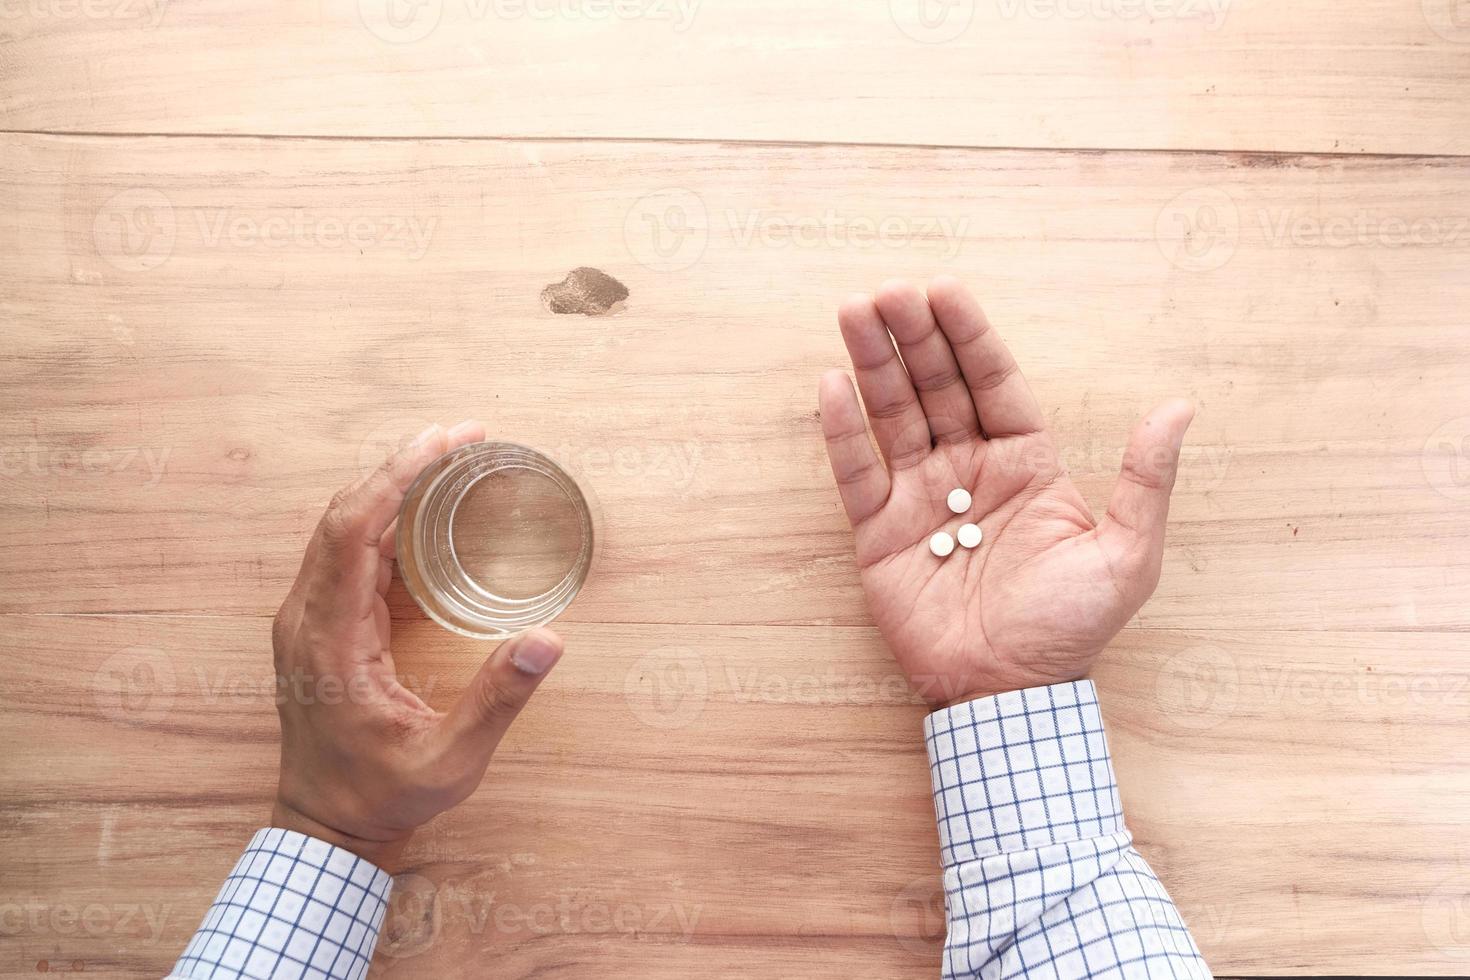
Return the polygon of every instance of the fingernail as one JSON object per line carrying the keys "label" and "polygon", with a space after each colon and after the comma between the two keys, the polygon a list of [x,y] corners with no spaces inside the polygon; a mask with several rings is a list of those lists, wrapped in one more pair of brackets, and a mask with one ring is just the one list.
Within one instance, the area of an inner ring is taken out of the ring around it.
{"label": "fingernail", "polygon": [[559,658],[561,651],[560,644],[548,633],[537,631],[528,635],[516,643],[511,655],[512,664],[522,673],[535,676],[543,674],[550,669]]}
{"label": "fingernail", "polygon": [[448,432],[448,436],[451,441],[461,437],[469,432],[476,424],[473,420],[465,420],[451,427]]}
{"label": "fingernail", "polygon": [[437,424],[431,424],[414,438],[410,444],[410,448],[418,448],[425,444],[440,428]]}

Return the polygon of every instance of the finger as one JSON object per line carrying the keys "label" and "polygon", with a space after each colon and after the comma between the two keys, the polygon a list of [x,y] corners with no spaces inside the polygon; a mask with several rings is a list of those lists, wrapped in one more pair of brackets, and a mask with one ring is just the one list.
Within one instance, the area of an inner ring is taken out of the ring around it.
{"label": "finger", "polygon": [[839,493],[850,522],[855,528],[880,510],[890,494],[890,478],[872,446],[852,382],[842,371],[832,370],[823,375],[819,387],[819,409],[827,452]]}
{"label": "finger", "polygon": [[1171,493],[1176,477],[1183,438],[1195,412],[1190,402],[1175,398],[1159,405],[1140,421],[1131,435],[1119,478],[1100,528],[1100,534],[1116,543],[1122,552],[1155,564],[1161,559]]}
{"label": "finger", "polygon": [[397,517],[390,524],[380,539],[378,548],[379,556],[379,569],[376,590],[379,595],[386,597],[391,586],[397,551],[396,543]]}
{"label": "finger", "polygon": [[[380,564],[376,590],[378,594],[385,597],[390,589],[397,552],[397,538],[398,518],[395,516],[381,536],[378,545]],[[484,430],[480,424],[471,420],[460,422],[447,432],[447,451],[475,442],[484,440]]]}
{"label": "finger", "polygon": [[928,300],[939,326],[949,341],[973,399],[982,431],[988,437],[1029,435],[1044,430],[1045,419],[1016,362],[969,290],[953,277],[944,276],[935,279],[928,288]]}
{"label": "finger", "polygon": [[891,280],[880,286],[875,299],[878,310],[894,338],[925,412],[930,431],[937,442],[952,442],[979,437],[980,428],[973,401],[948,340],[939,329],[929,304],[918,288],[902,280]]}
{"label": "finger", "polygon": [[894,469],[904,469],[921,461],[931,450],[931,433],[910,379],[871,296],[855,295],[844,302],[839,310],[839,323],[879,448]]}
{"label": "finger", "polygon": [[444,723],[451,750],[466,753],[478,760],[486,760],[529,700],[536,688],[560,658],[564,650],[562,639],[550,629],[540,628],[514,638],[501,645],[483,664],[465,692],[451,710]]}
{"label": "finger", "polygon": [[383,534],[379,543],[379,551],[381,556],[390,562],[396,559],[397,551],[396,535],[399,520],[395,517]]}
{"label": "finger", "polygon": [[317,576],[340,587],[339,597],[344,610],[361,614],[364,610],[356,600],[367,601],[380,585],[384,558],[381,545],[412,482],[425,467],[450,449],[484,439],[484,428],[475,422],[463,422],[447,432],[437,425],[429,427],[405,447],[392,455],[375,471],[349,489],[338,494],[321,519],[308,554]]}

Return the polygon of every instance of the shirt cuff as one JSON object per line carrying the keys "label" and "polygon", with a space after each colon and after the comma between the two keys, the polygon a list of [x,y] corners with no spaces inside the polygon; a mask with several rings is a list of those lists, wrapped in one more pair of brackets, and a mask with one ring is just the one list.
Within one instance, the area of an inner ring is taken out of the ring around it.
{"label": "shirt cuff", "polygon": [[225,883],[200,928],[173,970],[172,978],[310,978],[314,980],[355,980],[364,976],[378,937],[393,879],[389,874],[347,851],[300,833],[271,827],[257,832]]}
{"label": "shirt cuff", "polygon": [[924,724],[944,867],[990,856],[1124,831],[1122,813],[1093,682],[1086,680],[1004,693],[955,705],[930,714]]}

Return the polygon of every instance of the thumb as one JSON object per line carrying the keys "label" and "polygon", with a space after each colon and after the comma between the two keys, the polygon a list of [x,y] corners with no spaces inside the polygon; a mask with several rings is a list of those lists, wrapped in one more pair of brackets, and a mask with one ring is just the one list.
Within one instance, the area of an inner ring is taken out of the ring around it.
{"label": "thumb", "polygon": [[1185,399],[1171,399],[1154,408],[1134,428],[1123,461],[1121,472],[1100,529],[1102,535],[1113,540],[1124,553],[1146,559],[1153,565],[1161,558],[1164,533],[1184,435],[1194,416],[1194,406]]}
{"label": "thumb", "polygon": [[506,641],[486,659],[467,689],[450,711],[446,721],[450,740],[459,744],[471,743],[482,751],[493,751],[540,683],[560,658],[565,648],[562,639],[549,629],[539,628]]}

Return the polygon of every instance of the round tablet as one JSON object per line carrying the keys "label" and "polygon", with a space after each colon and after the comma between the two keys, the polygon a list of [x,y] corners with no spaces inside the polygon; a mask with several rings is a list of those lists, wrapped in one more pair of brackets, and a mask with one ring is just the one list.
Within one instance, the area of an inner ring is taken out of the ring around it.
{"label": "round tablet", "polygon": [[941,558],[949,555],[954,551],[955,545],[954,539],[948,532],[940,531],[932,535],[929,541],[929,548],[934,555]]}
{"label": "round tablet", "polygon": [[983,532],[977,524],[967,523],[958,528],[957,535],[959,544],[968,549],[976,548],[982,542]]}
{"label": "round tablet", "polygon": [[963,488],[957,488],[949,492],[947,500],[948,507],[954,514],[963,514],[970,509],[972,502],[971,494]]}

